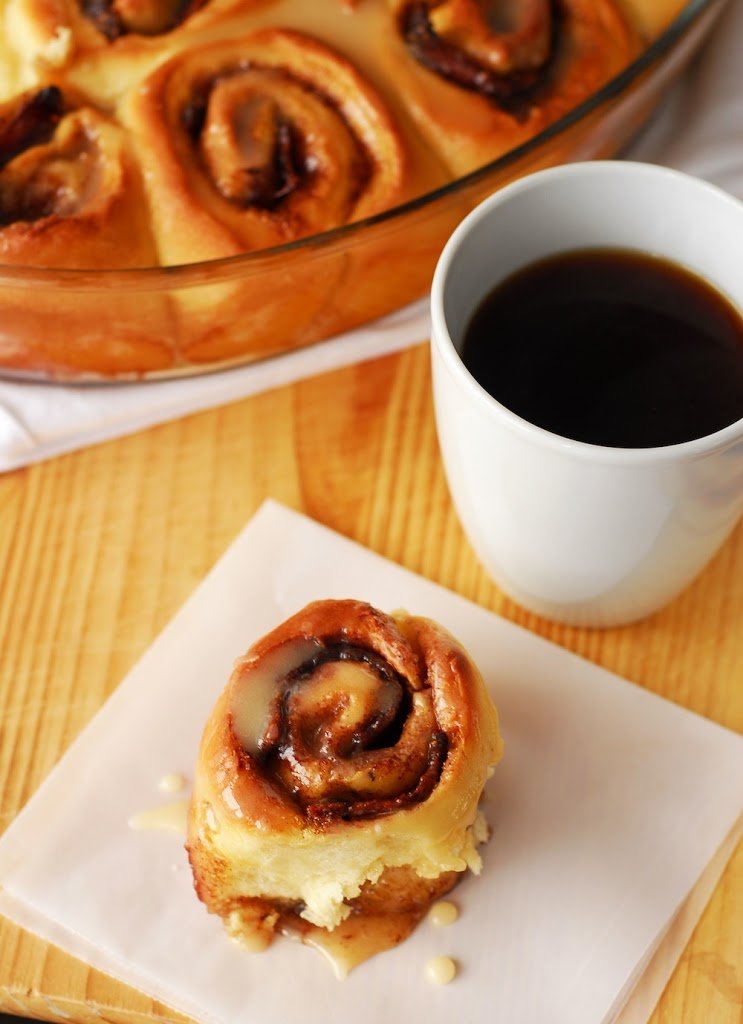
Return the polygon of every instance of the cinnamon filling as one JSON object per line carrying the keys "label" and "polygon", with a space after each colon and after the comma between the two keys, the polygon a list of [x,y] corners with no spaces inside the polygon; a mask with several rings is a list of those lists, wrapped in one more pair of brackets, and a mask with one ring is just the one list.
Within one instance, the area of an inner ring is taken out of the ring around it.
{"label": "cinnamon filling", "polygon": [[213,90],[203,116],[200,146],[202,156],[216,187],[225,199],[240,206],[254,206],[271,209],[294,191],[301,181],[303,165],[300,153],[300,140],[274,100],[258,95],[243,98],[230,95],[240,89],[240,83],[233,79],[232,88],[227,84]]}
{"label": "cinnamon filling", "polygon": [[32,223],[51,216],[69,217],[79,213],[95,189],[98,178],[98,158],[91,141],[80,126],[71,123],[59,145],[52,144],[42,160],[26,160],[25,155],[18,158],[0,178],[0,226],[4,227],[16,222]]}
{"label": "cinnamon filling", "polygon": [[[335,819],[367,818],[387,814],[426,799],[437,784],[447,755],[447,737],[437,726],[431,691],[427,686],[414,690],[378,653],[337,639],[319,643],[312,655],[278,681],[257,752],[266,774],[297,801],[309,819],[318,824]],[[250,688],[246,684],[245,699],[249,700]]]}
{"label": "cinnamon filling", "polygon": [[206,4],[209,0],[126,0],[78,0],[83,14],[107,40],[111,42],[126,34],[155,35],[166,33],[179,25]]}
{"label": "cinnamon filling", "polygon": [[17,111],[0,126],[0,226],[4,227],[17,222],[31,223],[53,215],[62,217],[74,215],[84,205],[95,186],[98,170],[95,142],[89,136],[83,123],[65,109],[62,93],[57,87],[47,87],[24,100]]}
{"label": "cinnamon filling", "polygon": [[275,237],[298,238],[352,220],[357,206],[375,172],[375,157],[333,97],[302,77],[302,67],[263,65],[248,58],[211,76],[192,79],[187,101],[180,104],[177,117],[202,171],[220,197],[238,208],[272,212]]}
{"label": "cinnamon filling", "polygon": [[0,170],[16,157],[32,147],[46,143],[52,138],[65,111],[63,97],[60,89],[54,85],[40,90],[23,101],[15,113],[0,124]]}
{"label": "cinnamon filling", "polygon": [[[442,0],[438,3],[416,0],[403,9],[400,26],[403,37],[412,56],[425,67],[461,88],[478,93],[518,118],[527,113],[536,89],[544,80],[554,55],[557,15],[556,0],[511,0],[510,4],[491,4],[470,0]],[[504,7],[514,8],[508,21],[511,27],[500,28]]]}

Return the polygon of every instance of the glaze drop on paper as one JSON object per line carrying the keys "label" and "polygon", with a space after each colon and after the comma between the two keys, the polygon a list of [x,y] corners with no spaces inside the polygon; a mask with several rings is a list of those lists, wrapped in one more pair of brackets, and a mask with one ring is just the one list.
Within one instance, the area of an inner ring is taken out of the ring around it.
{"label": "glaze drop on paper", "polygon": [[425,975],[428,981],[437,985],[445,985],[451,982],[455,978],[457,971],[456,964],[450,957],[444,956],[437,956],[430,959],[425,966]]}
{"label": "glaze drop on paper", "polygon": [[163,776],[159,781],[158,788],[161,792],[168,793],[177,793],[182,791],[186,785],[186,779],[181,773],[170,773]]}
{"label": "glaze drop on paper", "polygon": [[449,901],[438,901],[432,905],[427,916],[430,923],[436,927],[443,927],[453,924],[459,917],[459,911],[457,906],[453,903]]}
{"label": "glaze drop on paper", "polygon": [[155,830],[174,831],[185,835],[189,802],[187,798],[172,803],[163,805],[133,814],[128,820],[129,827],[133,830]]}

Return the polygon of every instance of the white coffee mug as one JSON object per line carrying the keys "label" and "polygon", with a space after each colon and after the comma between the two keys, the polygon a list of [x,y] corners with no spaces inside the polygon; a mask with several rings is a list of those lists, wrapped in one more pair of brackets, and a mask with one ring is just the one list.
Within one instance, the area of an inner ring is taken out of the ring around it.
{"label": "white coffee mug", "polygon": [[503,590],[524,606],[546,617],[577,625],[610,626],[634,621],[660,608],[694,579],[726,538],[743,512],[743,419],[703,438],[665,447],[638,449],[609,448],[566,439],[519,418],[487,393],[464,366],[459,353],[471,315],[494,286],[531,262],[565,251],[601,248],[629,249],[667,258],[707,279],[739,309],[743,310],[743,204],[708,184],[667,168],[618,161],[574,164],[539,172],[502,189],[475,209],[454,232],[440,257],[432,287],[432,364],[437,427],[450,490],[467,535],[486,569]]}

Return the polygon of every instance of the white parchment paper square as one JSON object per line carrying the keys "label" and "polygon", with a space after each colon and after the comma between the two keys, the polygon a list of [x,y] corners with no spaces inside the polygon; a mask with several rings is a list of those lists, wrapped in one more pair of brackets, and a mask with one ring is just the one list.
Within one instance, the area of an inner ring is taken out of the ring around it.
{"label": "white parchment paper square", "polygon": [[[84,731],[0,841],[0,911],[83,959],[196,1019],[224,1024],[319,1024],[425,1020],[428,1024],[485,1021],[501,1024],[592,1024],[613,1019],[705,867],[710,888],[723,866],[743,803],[743,739],[606,672],[372,553],[295,513],[268,501]],[[315,952],[281,939],[265,954],[249,955],[231,944],[194,896],[182,841],[176,834],[131,831],[128,816],[166,801],[156,784],[169,771],[190,774],[206,715],[229,675],[233,660],[255,639],[313,598],[356,596],[388,610],[400,607],[438,619],[463,641],[485,674],[501,715],[507,754],[487,790],[485,808],[494,831],[480,879],[467,879],[455,892],[463,914],[453,927],[438,931],[425,924],[401,947],[372,959],[339,984]],[[440,953],[454,956],[462,968],[455,982],[443,990],[427,985],[421,972],[428,957]]]}

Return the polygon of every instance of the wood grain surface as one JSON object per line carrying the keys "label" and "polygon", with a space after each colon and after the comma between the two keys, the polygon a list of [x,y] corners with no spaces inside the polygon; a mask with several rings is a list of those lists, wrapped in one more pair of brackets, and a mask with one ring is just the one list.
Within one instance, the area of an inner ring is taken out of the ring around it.
{"label": "wood grain surface", "polygon": [[[427,347],[419,346],[400,354],[336,372],[0,477],[0,830],[6,828],[60,756],[268,495],[553,641],[731,729],[743,732],[743,530],[740,526],[701,578],[663,612],[637,625],[603,632],[574,629],[540,620],[511,603],[488,580],[466,542],[451,505],[439,456],[432,412]],[[172,1012],[0,919],[0,1010],[52,1020],[143,1022],[180,1019]],[[653,1024],[740,1024],[743,1004],[743,850],[737,849],[652,1017]]]}

